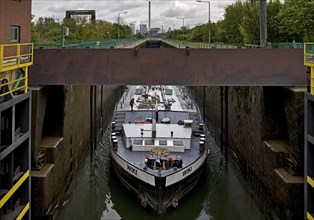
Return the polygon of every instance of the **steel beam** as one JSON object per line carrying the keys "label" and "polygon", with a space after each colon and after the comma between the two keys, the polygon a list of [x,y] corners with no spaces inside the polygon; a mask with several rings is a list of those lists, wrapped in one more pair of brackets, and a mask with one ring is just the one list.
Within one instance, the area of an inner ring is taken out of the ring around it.
{"label": "steel beam", "polygon": [[138,48],[136,49],[39,49],[34,51],[34,65],[30,67],[29,82],[32,85],[65,85],[67,84],[104,85],[150,84],[155,85],[164,84],[198,86],[306,86],[306,68],[303,63],[303,49],[195,49],[189,48],[185,49],[169,48],[153,49],[155,48]]}

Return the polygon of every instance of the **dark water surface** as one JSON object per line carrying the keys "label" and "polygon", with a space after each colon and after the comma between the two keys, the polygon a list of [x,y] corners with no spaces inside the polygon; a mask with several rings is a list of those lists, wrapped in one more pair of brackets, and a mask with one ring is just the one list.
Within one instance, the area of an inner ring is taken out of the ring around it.
{"label": "dark water surface", "polygon": [[259,209],[257,204],[252,198],[252,193],[249,189],[231,160],[226,163],[217,145],[212,137],[208,140],[210,144],[210,151],[204,174],[195,188],[189,195],[179,202],[179,206],[175,209],[171,209],[162,215],[157,214],[148,208],[144,209],[140,204],[140,200],[126,190],[119,181],[111,169],[108,142],[109,132],[107,132],[97,145],[97,149],[93,158],[88,154],[84,160],[81,167],[72,184],[67,194],[65,201],[60,202],[59,208],[55,215],[55,219],[98,219],[160,219],[164,220],[171,219],[204,219],[239,220],[264,219],[263,215]]}

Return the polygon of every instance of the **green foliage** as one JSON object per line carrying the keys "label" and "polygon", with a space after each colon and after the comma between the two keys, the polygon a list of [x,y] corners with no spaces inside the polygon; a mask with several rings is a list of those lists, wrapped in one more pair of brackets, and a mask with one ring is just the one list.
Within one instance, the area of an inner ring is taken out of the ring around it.
{"label": "green foliage", "polygon": [[[204,34],[205,30],[204,25],[200,25],[202,26],[197,26],[191,30],[187,37],[188,41],[195,42],[201,42],[206,40],[206,39],[203,39],[203,38],[206,34],[205,32]],[[208,24],[207,26],[207,29],[208,30]],[[208,32],[209,31],[207,31],[207,35],[208,35]],[[207,38],[208,41],[208,37]]]}
{"label": "green foliage", "polygon": [[280,18],[278,16],[279,12],[282,10],[283,6],[283,4],[279,1],[281,0],[272,0],[268,2],[267,7],[267,13],[268,19],[267,23],[268,33],[268,41],[271,42],[282,42],[289,41],[291,42],[292,40],[288,38],[286,34],[281,32],[280,29],[282,26],[282,22]]}
{"label": "green foliage", "polygon": [[[297,42],[310,41],[314,41],[314,0],[287,0],[283,3],[279,0],[269,0],[267,3],[267,29],[268,37],[267,41],[275,43],[282,42],[291,42],[294,40]],[[225,8],[224,19],[220,20],[215,23],[211,23],[211,42],[239,43],[242,44],[259,44],[260,38],[260,5],[258,1],[255,6],[252,6],[251,1],[247,0],[246,2],[241,2],[239,1],[230,5]],[[184,32],[184,39],[193,42],[208,42],[208,24],[202,24]],[[167,38],[174,39],[183,40],[182,32],[175,30],[167,33]]]}
{"label": "green foliage", "polygon": [[211,36],[212,42],[227,42],[226,35],[226,31],[223,26],[223,20],[221,20],[216,23],[214,23],[214,27],[215,25],[216,27],[215,35],[213,36]]}
{"label": "green foliage", "polygon": [[[35,27],[35,26],[34,22],[31,22],[31,36],[32,42],[37,42],[39,38],[39,35]],[[34,17],[33,15],[32,18]]]}
{"label": "green foliage", "polygon": [[[70,19],[65,19],[61,22],[54,20],[56,19],[44,17],[46,18],[40,17],[36,23],[32,23],[32,42],[48,43],[55,42],[61,42],[62,34],[62,25],[63,25],[69,28],[69,35],[65,40],[72,43],[87,40],[106,40],[116,38],[118,38],[118,24],[109,22],[102,20],[98,20],[89,22],[86,17],[82,16],[78,16]],[[119,28],[120,30],[120,38],[130,38],[132,34],[131,28],[129,26],[120,24]]]}
{"label": "green foliage", "polygon": [[[268,42],[291,42],[294,40],[297,42],[310,41],[314,41],[314,0],[287,0],[283,3],[278,0],[269,0],[267,3],[267,10]],[[86,40],[95,40],[118,39],[118,28],[120,32],[119,39],[132,38],[132,32],[129,26],[113,23],[102,20],[97,20],[93,22],[89,22],[85,16],[78,16],[70,19],[65,19],[60,22],[52,18],[44,17],[40,17],[36,22],[32,22],[32,42],[48,43],[53,42],[61,42],[61,35],[62,25],[70,28],[70,35],[66,38],[67,42],[72,42]],[[218,21],[210,24],[211,40],[212,43],[217,42],[247,44],[259,44],[260,39],[260,23],[259,19],[260,13],[260,4],[257,2],[256,6],[252,6],[249,0],[245,2],[237,2],[230,5],[225,8],[224,19]],[[208,24],[202,24],[191,29],[183,28],[167,32],[167,38],[196,42],[208,42]],[[135,35],[136,38],[143,38],[143,35]]]}
{"label": "green foliage", "polygon": [[253,7],[252,8],[251,4],[248,2],[242,4],[243,17],[242,22],[239,26],[240,26],[240,32],[242,36],[242,42],[245,44],[259,44],[260,31],[259,20],[259,6],[257,5]]}
{"label": "green foliage", "polygon": [[244,13],[243,6],[241,2],[237,2],[233,4],[228,6],[225,10],[224,19],[222,24],[222,28],[226,31],[225,32],[226,43],[241,42],[243,42],[243,37],[241,33],[241,25],[243,21],[244,17]]}
{"label": "green foliage", "polygon": [[139,39],[143,39],[144,37],[142,34],[138,33],[135,35],[134,34],[134,38]]}
{"label": "green foliage", "polygon": [[[34,25],[32,29],[33,32],[34,30],[34,34],[32,34],[32,37],[36,37],[38,41],[42,42],[43,43],[54,42],[60,40],[61,30],[61,25],[52,18],[44,17],[40,17]],[[33,42],[35,42],[35,39],[32,39]]]}
{"label": "green foliage", "polygon": [[307,41],[314,40],[314,0],[286,0],[284,4],[282,9],[278,12],[278,17],[281,21],[280,32],[286,34],[290,40],[292,39],[298,41]]}

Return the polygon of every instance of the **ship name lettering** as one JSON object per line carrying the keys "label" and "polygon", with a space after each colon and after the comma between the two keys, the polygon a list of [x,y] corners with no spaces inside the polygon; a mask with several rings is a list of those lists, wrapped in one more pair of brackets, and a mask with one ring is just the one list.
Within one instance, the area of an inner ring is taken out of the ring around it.
{"label": "ship name lettering", "polygon": [[188,168],[182,172],[183,176],[184,176],[192,172],[192,167],[190,167]]}
{"label": "ship name lettering", "polygon": [[127,166],[127,170],[135,175],[137,175],[137,169],[134,168],[128,165]]}

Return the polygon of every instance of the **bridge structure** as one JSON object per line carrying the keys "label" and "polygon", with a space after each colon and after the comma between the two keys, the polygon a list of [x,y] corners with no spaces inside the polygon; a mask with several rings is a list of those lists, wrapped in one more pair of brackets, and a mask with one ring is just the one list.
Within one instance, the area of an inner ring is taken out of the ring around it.
{"label": "bridge structure", "polygon": [[[173,45],[165,41],[145,41],[133,48],[105,49],[36,49],[34,52],[34,61],[35,65],[31,67],[30,84],[41,85],[64,85],[68,84],[89,85],[121,85],[132,84],[136,85],[147,84],[164,84],[198,86],[222,86],[306,86],[307,82],[303,57],[303,49],[212,49],[194,48],[187,46],[183,48],[176,48],[177,45]],[[154,45],[161,45],[162,48],[156,49]]]}

